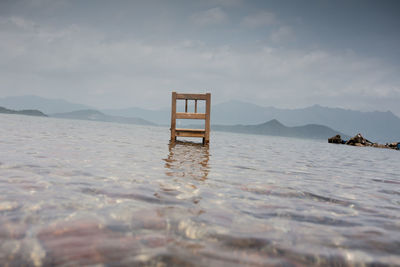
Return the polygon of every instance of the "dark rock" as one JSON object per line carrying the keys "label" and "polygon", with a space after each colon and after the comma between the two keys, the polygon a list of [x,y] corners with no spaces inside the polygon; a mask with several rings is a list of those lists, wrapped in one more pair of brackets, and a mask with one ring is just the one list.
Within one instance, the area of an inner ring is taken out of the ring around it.
{"label": "dark rock", "polygon": [[340,135],[337,135],[332,137],[328,139],[328,143],[344,144],[354,146],[361,146],[359,147],[369,146],[379,148],[386,148],[400,150],[400,142],[386,143],[385,145],[376,143],[373,143],[365,138],[359,133],[357,135],[351,138],[346,142],[342,140]]}
{"label": "dark rock", "polygon": [[398,150],[399,149],[399,145],[400,143],[399,142],[396,142],[392,143],[386,144],[386,146],[393,149],[397,149]]}
{"label": "dark rock", "polygon": [[344,144],[345,142],[346,141],[342,140],[340,135],[339,134],[337,135],[332,137],[328,139],[328,143]]}
{"label": "dark rock", "polygon": [[371,146],[374,144],[365,138],[359,133],[358,134],[350,139],[346,142],[347,145],[360,146]]}

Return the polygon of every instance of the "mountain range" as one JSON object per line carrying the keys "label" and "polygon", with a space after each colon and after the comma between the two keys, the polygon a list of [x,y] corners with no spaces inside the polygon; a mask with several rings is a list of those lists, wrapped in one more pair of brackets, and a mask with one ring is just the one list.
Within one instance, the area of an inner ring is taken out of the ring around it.
{"label": "mountain range", "polygon": [[151,122],[140,118],[134,117],[127,117],[115,116],[107,115],[99,111],[90,109],[88,110],[81,110],[63,113],[57,113],[49,115],[52,116],[50,117],[72,119],[85,120],[98,121],[109,122],[129,124],[148,125],[157,125]]}
{"label": "mountain range", "polygon": [[385,112],[376,111],[370,112],[364,112],[339,108],[332,108],[315,105],[310,107],[298,109],[280,109],[272,107],[263,107],[252,104],[236,101],[232,101],[213,106],[212,112],[214,113],[212,119],[213,123],[230,124],[242,123],[246,121],[250,124],[256,124],[271,120],[276,119],[288,126],[298,126],[308,124],[317,124],[324,125],[350,135],[361,133],[376,142],[390,142],[400,140],[400,118],[389,111]]}
{"label": "mountain range", "polygon": [[276,136],[291,137],[301,138],[316,139],[327,139],[335,135],[340,134],[343,139],[349,139],[350,137],[342,133],[340,133],[328,127],[321,125],[312,124],[301,126],[292,127],[288,127],[279,122],[279,121],[275,119],[261,124],[253,125],[212,125],[212,130],[232,132],[243,133],[257,134],[264,135]]}
{"label": "mountain range", "polygon": [[5,108],[0,106],[0,113],[7,114],[16,114],[21,115],[38,116],[47,117],[47,115],[42,112],[38,110],[13,110]]}
{"label": "mountain range", "polygon": [[[310,107],[294,109],[283,109],[272,107],[265,107],[249,103],[238,101],[231,101],[213,105],[211,109],[211,120],[212,124],[221,126],[236,125],[258,125],[275,119],[290,127],[294,127],[304,125],[323,125],[351,136],[360,133],[372,141],[377,142],[394,142],[400,140],[400,118],[389,111],[385,112],[378,111],[364,112],[340,108],[333,108],[316,105]],[[21,96],[19,97],[12,97],[0,98],[0,106],[16,109],[39,109],[48,114],[70,112],[78,110],[94,109],[83,105],[72,103],[59,99],[54,100],[33,96]],[[104,115],[140,118],[161,125],[169,125],[170,121],[170,108],[164,108],[156,110],[151,110],[134,107],[123,109],[114,109],[100,110]],[[194,122],[187,122],[190,124]]]}
{"label": "mountain range", "polygon": [[62,99],[50,99],[37,96],[33,95],[27,95],[25,96],[16,96],[0,98],[0,106],[11,109],[19,110],[24,109],[39,110],[46,114],[58,113],[69,112],[78,110],[91,109],[91,107],[85,105],[73,103],[67,101]]}
{"label": "mountain range", "polygon": [[[295,109],[281,109],[273,107],[265,107],[249,103],[238,101],[230,101],[211,106],[211,123],[218,125],[255,125],[264,123],[275,119],[290,127],[312,124],[323,125],[351,136],[361,133],[376,142],[392,142],[400,140],[400,118],[395,115],[390,111],[384,112],[379,111],[365,112],[340,108],[323,107],[319,105],[315,105],[310,107]],[[169,125],[170,115],[170,109],[166,108],[155,110],[149,110],[138,108],[106,110],[104,112],[109,114],[129,116],[135,115],[153,122],[164,125]]]}

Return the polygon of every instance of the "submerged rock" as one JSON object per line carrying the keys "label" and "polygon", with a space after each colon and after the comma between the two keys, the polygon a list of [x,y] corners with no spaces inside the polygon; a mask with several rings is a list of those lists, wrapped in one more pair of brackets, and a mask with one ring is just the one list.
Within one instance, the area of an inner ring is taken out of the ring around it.
{"label": "submerged rock", "polygon": [[[140,223],[131,228],[122,223],[118,226],[118,222],[110,226],[94,219],[79,219],[68,221],[61,221],[44,227],[37,233],[37,238],[44,249],[46,255],[43,260],[43,265],[47,266],[60,265],[74,266],[91,265],[101,265],[109,266],[120,265],[120,261],[124,261],[124,266],[135,266],[138,264],[129,264],[140,259],[140,255],[152,253],[157,253],[170,243],[174,242],[174,239],[167,235],[165,231],[153,231],[158,229],[165,230],[166,222],[157,217],[161,216],[150,212],[137,213],[137,218],[135,221]],[[155,219],[151,220],[152,217],[156,217]]]}
{"label": "submerged rock", "polygon": [[107,227],[96,221],[76,220],[78,221],[67,221],[46,227],[39,232],[37,236],[43,246],[46,250],[46,254],[45,265],[62,265],[70,263],[73,265],[90,265],[99,264],[107,262],[117,262],[126,255],[137,253],[140,247],[138,239],[134,236],[128,236],[121,233],[111,231]]}
{"label": "submerged rock", "polygon": [[3,241],[8,239],[11,240],[18,240],[23,239],[26,235],[26,231],[28,230],[28,226],[25,223],[21,222],[16,222],[5,220],[0,220],[0,241]]}

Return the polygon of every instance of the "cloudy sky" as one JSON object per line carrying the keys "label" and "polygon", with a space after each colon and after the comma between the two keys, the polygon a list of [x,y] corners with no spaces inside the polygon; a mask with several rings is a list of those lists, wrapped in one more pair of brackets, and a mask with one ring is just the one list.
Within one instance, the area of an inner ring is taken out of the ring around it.
{"label": "cloudy sky", "polygon": [[60,98],[101,108],[138,107],[153,108],[169,106],[171,91],[190,92],[211,92],[214,104],[235,99],[263,105],[287,108],[307,107],[314,104],[363,110],[391,110],[400,117],[400,1],[376,0],[312,0],[302,1],[210,0],[195,1],[173,0],[119,1],[97,0],[0,0],[0,97],[31,94],[52,98]]}

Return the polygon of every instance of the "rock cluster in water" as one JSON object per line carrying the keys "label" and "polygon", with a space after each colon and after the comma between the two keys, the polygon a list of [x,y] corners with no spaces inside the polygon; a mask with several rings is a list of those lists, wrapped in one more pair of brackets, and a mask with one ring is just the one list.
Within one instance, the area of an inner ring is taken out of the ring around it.
{"label": "rock cluster in water", "polygon": [[328,139],[328,143],[343,144],[355,146],[363,146],[361,147],[368,146],[382,148],[387,148],[399,150],[400,148],[400,142],[389,143],[383,144],[374,143],[364,138],[360,133],[355,136],[349,139],[348,141],[342,140],[340,135],[337,135],[332,137]]}

